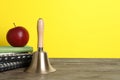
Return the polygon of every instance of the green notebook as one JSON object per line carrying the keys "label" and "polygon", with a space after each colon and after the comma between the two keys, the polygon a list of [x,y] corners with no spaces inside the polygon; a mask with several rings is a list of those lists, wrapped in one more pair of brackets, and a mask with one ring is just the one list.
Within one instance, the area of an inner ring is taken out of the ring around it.
{"label": "green notebook", "polygon": [[28,46],[22,47],[18,47],[6,46],[0,46],[0,53],[18,53],[31,52],[33,51],[33,47]]}

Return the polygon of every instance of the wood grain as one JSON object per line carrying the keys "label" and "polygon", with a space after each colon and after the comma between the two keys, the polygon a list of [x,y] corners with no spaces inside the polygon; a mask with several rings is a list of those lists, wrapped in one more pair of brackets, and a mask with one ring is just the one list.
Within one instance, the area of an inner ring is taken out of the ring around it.
{"label": "wood grain", "polygon": [[1,73],[0,74],[0,80],[120,80],[120,59],[88,59],[82,58],[84,59],[50,59],[51,63],[57,70],[56,72],[45,75],[33,74],[23,72],[24,69],[19,69],[8,71]]}

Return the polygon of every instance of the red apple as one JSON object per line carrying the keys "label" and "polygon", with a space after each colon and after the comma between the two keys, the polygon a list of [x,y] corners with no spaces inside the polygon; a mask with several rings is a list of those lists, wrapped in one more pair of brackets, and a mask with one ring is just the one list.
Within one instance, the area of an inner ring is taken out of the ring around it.
{"label": "red apple", "polygon": [[8,31],[6,37],[8,42],[11,46],[18,47],[22,47],[26,45],[29,40],[29,33],[28,32],[24,27],[20,26],[17,26],[13,28]]}

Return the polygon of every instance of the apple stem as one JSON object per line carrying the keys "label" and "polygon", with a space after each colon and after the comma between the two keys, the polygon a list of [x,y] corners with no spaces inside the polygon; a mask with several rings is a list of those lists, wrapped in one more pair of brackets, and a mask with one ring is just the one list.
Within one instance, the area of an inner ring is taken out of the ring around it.
{"label": "apple stem", "polygon": [[13,24],[16,28],[16,24],[14,23]]}

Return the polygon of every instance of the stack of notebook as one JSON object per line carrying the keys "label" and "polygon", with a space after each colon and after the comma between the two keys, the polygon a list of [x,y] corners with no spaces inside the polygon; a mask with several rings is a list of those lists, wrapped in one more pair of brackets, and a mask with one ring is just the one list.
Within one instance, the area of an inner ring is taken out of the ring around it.
{"label": "stack of notebook", "polygon": [[0,49],[0,72],[6,71],[18,68],[26,67],[29,66],[30,62],[31,63],[32,58],[32,54],[31,54],[33,50],[33,48],[31,47],[26,46],[28,47],[17,47],[5,46],[1,46]]}

